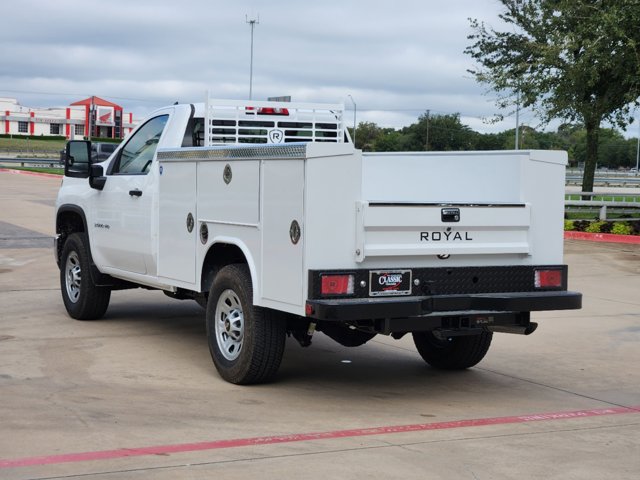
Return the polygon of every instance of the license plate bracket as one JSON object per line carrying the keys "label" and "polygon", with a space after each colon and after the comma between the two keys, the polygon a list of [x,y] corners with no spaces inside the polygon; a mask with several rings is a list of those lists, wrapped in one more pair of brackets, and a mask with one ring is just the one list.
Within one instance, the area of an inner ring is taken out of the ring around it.
{"label": "license plate bracket", "polygon": [[412,291],[412,270],[373,270],[369,272],[369,295],[373,297],[384,296],[396,296],[411,295]]}

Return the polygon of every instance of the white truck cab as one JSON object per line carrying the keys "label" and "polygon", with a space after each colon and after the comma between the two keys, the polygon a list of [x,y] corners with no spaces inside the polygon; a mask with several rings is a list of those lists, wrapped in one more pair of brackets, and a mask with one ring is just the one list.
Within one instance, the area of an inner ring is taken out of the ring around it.
{"label": "white truck cab", "polygon": [[206,308],[208,342],[214,364],[223,378],[237,384],[264,382],[275,377],[282,358],[287,333],[307,347],[317,330],[346,346],[359,346],[380,333],[399,338],[410,332],[421,356],[435,368],[456,369],[472,367],[486,355],[494,332],[529,334],[538,326],[530,319],[530,311],[581,308],[581,294],[567,291],[567,268],[562,262],[565,152],[536,151],[393,153],[367,154],[355,149],[345,128],[343,105],[208,100],[205,104],[175,105],[154,111],[103,163],[91,164],[89,142],[69,142],[64,177],[56,205],[56,259],[60,267],[62,298],[71,317],[84,320],[103,317],[113,290],[140,287],[158,289],[177,299],[194,299]]}

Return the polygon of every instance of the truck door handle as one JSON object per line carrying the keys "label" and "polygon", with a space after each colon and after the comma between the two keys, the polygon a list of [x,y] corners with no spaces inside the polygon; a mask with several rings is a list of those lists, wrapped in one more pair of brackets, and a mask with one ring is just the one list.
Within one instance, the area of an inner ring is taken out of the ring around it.
{"label": "truck door handle", "polygon": [[139,197],[142,196],[142,191],[138,189],[133,189],[135,190],[130,190],[129,193],[130,196],[135,196]]}

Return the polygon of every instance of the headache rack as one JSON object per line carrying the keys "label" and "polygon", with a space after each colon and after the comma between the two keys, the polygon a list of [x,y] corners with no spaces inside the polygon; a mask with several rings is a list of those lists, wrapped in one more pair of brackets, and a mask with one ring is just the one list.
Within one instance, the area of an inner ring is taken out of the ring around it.
{"label": "headache rack", "polygon": [[278,144],[298,142],[322,142],[347,143],[351,141],[344,123],[344,104],[316,104],[283,102],[218,100],[207,97],[205,122],[206,128],[204,146],[239,143],[244,144]]}

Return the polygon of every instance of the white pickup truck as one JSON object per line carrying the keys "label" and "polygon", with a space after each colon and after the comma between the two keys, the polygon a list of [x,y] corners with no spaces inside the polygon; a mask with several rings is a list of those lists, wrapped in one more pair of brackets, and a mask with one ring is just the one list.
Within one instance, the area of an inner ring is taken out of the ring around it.
{"label": "white pickup truck", "polygon": [[69,316],[85,321],[104,316],[113,290],[140,287],[159,290],[176,299],[194,299],[206,308],[207,337],[213,362],[223,379],[240,385],[272,380],[280,366],[287,334],[308,347],[316,330],[349,347],[363,344],[379,333],[398,339],[411,332],[419,354],[434,368],[463,369],[476,365],[486,354],[494,332],[529,334],[538,327],[530,318],[531,311],[581,308],[581,294],[567,291],[567,267],[563,263],[563,200],[566,153],[542,151],[364,153],[354,148],[345,126],[343,106],[264,102],[208,101],[203,104],[174,105],[154,111],[103,163],[91,163],[91,143],[72,140],[67,147],[64,179],[57,198],[55,256],[59,266],[62,297]]}

